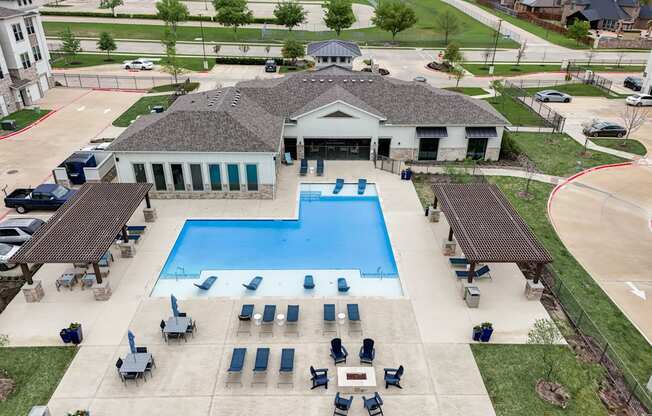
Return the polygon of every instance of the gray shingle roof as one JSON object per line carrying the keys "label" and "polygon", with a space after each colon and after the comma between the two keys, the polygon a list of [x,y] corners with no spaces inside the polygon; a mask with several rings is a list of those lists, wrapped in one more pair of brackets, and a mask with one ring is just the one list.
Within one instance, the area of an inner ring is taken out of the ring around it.
{"label": "gray shingle roof", "polygon": [[327,41],[322,41],[309,43],[307,47],[307,55],[315,57],[318,56],[334,56],[341,57],[339,56],[358,57],[362,55],[360,50],[357,44],[353,42],[349,42],[338,40],[329,40]]}
{"label": "gray shingle roof", "polygon": [[652,19],[652,5],[648,4],[646,5],[642,5],[640,10],[639,17],[641,19]]}
{"label": "gray shingle roof", "polygon": [[561,7],[560,3],[556,0],[521,0],[520,2],[525,5],[531,7]]}
{"label": "gray shingle roof", "polygon": [[622,19],[627,20],[632,19],[622,8],[618,3],[613,0],[589,0],[587,9],[580,12],[590,21],[605,19],[618,20]]}
{"label": "gray shingle roof", "polygon": [[6,18],[18,16],[22,15],[26,13],[25,11],[21,10],[12,9],[4,7],[0,7],[0,18]]}

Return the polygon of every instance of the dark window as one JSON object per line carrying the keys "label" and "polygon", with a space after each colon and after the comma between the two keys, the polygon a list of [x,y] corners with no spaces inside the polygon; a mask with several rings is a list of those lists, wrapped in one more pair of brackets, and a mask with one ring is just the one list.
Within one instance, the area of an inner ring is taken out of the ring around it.
{"label": "dark window", "polygon": [[419,141],[419,149],[418,160],[437,160],[439,138],[420,138]]}
{"label": "dark window", "polygon": [[156,191],[163,191],[167,190],[164,170],[164,166],[161,164],[152,164],[152,169],[154,178],[155,186]]}
{"label": "dark window", "polygon": [[228,178],[229,186],[229,190],[234,191],[240,191],[239,166],[236,164],[228,164],[227,167]]}
{"label": "dark window", "polygon": [[41,60],[42,60],[42,55],[40,49],[38,45],[36,45],[32,47],[32,51],[34,56],[34,60],[37,62]]}
{"label": "dark window", "polygon": [[209,174],[210,178],[211,190],[216,191],[221,191],[222,189],[221,174],[220,169],[220,165],[216,164],[210,164],[209,167]]}
{"label": "dark window", "polygon": [[0,229],[0,237],[8,237],[17,236],[20,234],[14,229]]}
{"label": "dark window", "polygon": [[468,138],[468,144],[467,153],[466,157],[477,160],[484,159],[488,140],[487,138]]}
{"label": "dark window", "polygon": [[31,62],[29,56],[27,52],[20,54],[21,64],[22,62],[23,69],[26,69],[31,67]]}
{"label": "dark window", "polygon": [[338,111],[333,112],[322,117],[325,118],[352,118],[354,117],[350,115],[338,110]]}
{"label": "dark window", "polygon": [[24,37],[20,24],[13,24],[12,27],[16,42],[17,41],[21,41],[25,38]]}
{"label": "dark window", "polygon": [[147,181],[146,173],[145,169],[145,165],[141,163],[135,163],[137,164],[133,164],[134,175],[136,183],[146,183]]}
{"label": "dark window", "polygon": [[193,191],[203,191],[204,189],[202,169],[200,164],[190,164],[190,169]]}
{"label": "dark window", "polygon": [[250,191],[258,191],[259,188],[258,183],[258,178],[257,165],[253,164],[247,164],[246,169],[247,189]]}
{"label": "dark window", "polygon": [[35,32],[35,31],[32,18],[26,18],[25,21],[26,30],[28,34],[34,34]]}
{"label": "dark window", "polygon": [[346,57],[340,57],[339,60],[340,58],[340,63],[345,63],[346,61]]}
{"label": "dark window", "polygon": [[183,166],[180,164],[171,164],[171,168],[174,190],[179,191],[185,191],[185,183],[183,171]]}

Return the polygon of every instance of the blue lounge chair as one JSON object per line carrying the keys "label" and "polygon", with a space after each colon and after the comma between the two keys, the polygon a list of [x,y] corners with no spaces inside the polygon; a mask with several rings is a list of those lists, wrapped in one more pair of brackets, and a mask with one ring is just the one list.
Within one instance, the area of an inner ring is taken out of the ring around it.
{"label": "blue lounge chair", "polygon": [[347,309],[348,317],[349,321],[360,321],[360,316],[358,304],[347,304]]}
{"label": "blue lounge chair", "polygon": [[351,396],[347,399],[343,397],[340,397],[339,392],[337,392],[335,397],[334,404],[335,408],[333,416],[347,416],[352,404],[353,396]]}
{"label": "blue lounge chair", "polygon": [[368,399],[363,395],[362,398],[364,404],[364,408],[367,409],[369,416],[383,415],[382,407],[383,403],[382,399],[376,391],[374,396]]}
{"label": "blue lounge chair", "polygon": [[109,251],[107,251],[101,258],[98,262],[98,265],[101,267],[109,267],[109,263],[114,260],[112,253]]}
{"label": "blue lounge chair", "polygon": [[323,368],[317,369],[310,365],[310,369],[312,385],[311,389],[314,389],[323,385],[327,390],[328,386],[328,374],[327,376],[328,369]]}
{"label": "blue lounge chair", "polygon": [[312,289],[315,287],[314,280],[312,275],[307,275],[304,277],[304,281],[303,285],[304,289]]}
{"label": "blue lounge chair", "polygon": [[323,176],[324,172],[324,160],[322,159],[318,159],[316,163],[316,175],[319,176]]}
{"label": "blue lounge chair", "polygon": [[454,266],[454,267],[465,266],[469,264],[468,260],[466,258],[462,258],[450,257],[449,260],[450,264]]}
{"label": "blue lounge chair", "polygon": [[228,370],[229,376],[225,384],[236,383],[242,384],[240,378],[236,382],[232,378],[236,375],[241,377],[242,369],[243,369],[246,352],[246,348],[234,348],[232,354],[230,366]]}
{"label": "blue lounge chair", "polygon": [[142,225],[144,226],[127,226],[127,229],[128,233],[141,234],[145,232],[146,230],[146,226]]}
{"label": "blue lounge chair", "polygon": [[251,280],[249,284],[243,284],[244,287],[249,290],[255,291],[263,280],[263,278],[259,276],[256,276]]}
{"label": "blue lounge chair", "polygon": [[391,368],[384,368],[384,378],[386,385],[386,389],[391,385],[402,389],[400,382],[402,376],[404,372],[404,368],[401,364],[397,369]]}
{"label": "blue lounge chair", "polygon": [[342,344],[341,338],[335,338],[331,340],[331,344],[330,355],[334,360],[335,365],[342,363],[346,363],[346,359],[348,355],[346,348]]}
{"label": "blue lounge chair", "polygon": [[276,311],[276,305],[265,305],[263,315],[262,322],[265,324],[273,323],[275,319]]}
{"label": "blue lounge chair", "polygon": [[365,192],[367,184],[367,180],[363,178],[358,180],[358,194],[361,195]]}
{"label": "blue lounge chair", "polygon": [[349,287],[345,278],[338,278],[337,282],[338,286],[338,292],[348,292],[350,288],[350,285]]}
{"label": "blue lounge chair", "polygon": [[251,333],[250,326],[251,328],[251,320],[253,316],[254,310],[254,304],[244,304],[241,309],[239,316],[238,314],[239,323],[237,331],[237,334],[242,333]]}
{"label": "blue lounge chair", "polygon": [[372,364],[375,357],[374,339],[367,338],[363,340],[363,344],[360,349],[359,356],[361,364]]}
{"label": "blue lounge chair", "polygon": [[324,304],[324,321],[331,322],[335,322],[336,317],[335,308],[335,304]]}
{"label": "blue lounge chair", "polygon": [[287,309],[286,322],[289,323],[297,323],[299,318],[299,305],[288,305]]}
{"label": "blue lounge chair", "polygon": [[[128,234],[127,236],[128,240],[133,241],[137,243],[141,236],[138,234],[132,234],[126,233]],[[123,241],[123,237],[122,233],[120,233],[116,236],[116,240],[118,240],[121,242]]]}
{"label": "blue lounge chair", "polygon": [[301,159],[300,170],[300,174],[301,176],[305,176],[307,174],[308,170],[308,163],[306,159]]}
{"label": "blue lounge chair", "polygon": [[267,368],[268,366],[270,349],[265,347],[266,348],[257,348],[254,366],[253,370],[254,376],[251,383],[252,386],[257,383],[261,383],[266,384],[266,380],[260,378],[266,376]]}
{"label": "blue lounge chair", "polygon": [[291,348],[283,348],[282,351],[279,372],[279,380],[281,377],[285,378],[289,377],[291,379],[284,381],[278,381],[276,386],[283,384],[294,384],[292,379],[294,370],[294,361],[295,349]]}
{"label": "blue lounge chair", "polygon": [[204,282],[200,284],[194,283],[194,286],[198,287],[200,289],[205,290],[209,290],[215,282],[216,282],[217,278],[216,276],[211,276],[204,280]]}
{"label": "blue lounge chair", "polygon": [[284,160],[287,165],[293,165],[293,161],[290,152],[285,152],[284,155]]}
{"label": "blue lounge chair", "polygon": [[[474,271],[474,278],[477,278],[490,277],[489,271],[490,273],[490,268],[486,265]],[[457,270],[459,271],[455,271],[457,278],[468,278],[469,274],[469,270]]]}
{"label": "blue lounge chair", "polygon": [[338,178],[337,180],[336,178],[336,183],[333,190],[333,194],[338,194],[342,189],[344,185],[344,179]]}

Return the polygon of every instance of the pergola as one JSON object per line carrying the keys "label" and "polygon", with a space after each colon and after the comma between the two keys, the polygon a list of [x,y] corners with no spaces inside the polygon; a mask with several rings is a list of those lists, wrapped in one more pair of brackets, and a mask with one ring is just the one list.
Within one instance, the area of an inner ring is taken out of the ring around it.
{"label": "pergola", "polygon": [[481,184],[437,184],[432,186],[435,196],[433,205],[436,209],[439,204],[450,225],[448,241],[453,241],[454,235],[469,264],[468,282],[472,283],[477,263],[528,263],[537,265],[534,283],[538,283],[544,264],[552,262],[551,256],[495,184]]}
{"label": "pergola", "polygon": [[[86,183],[64,204],[55,213],[10,260],[14,263],[20,264],[23,275],[28,284],[33,284],[32,277],[44,263],[77,263],[92,264],[98,284],[103,283],[98,262],[116,240],[116,236],[121,233],[124,243],[129,242],[126,224],[144,198],[148,209],[151,205],[148,193],[152,185],[148,183]],[[30,270],[29,263],[34,265]]]}

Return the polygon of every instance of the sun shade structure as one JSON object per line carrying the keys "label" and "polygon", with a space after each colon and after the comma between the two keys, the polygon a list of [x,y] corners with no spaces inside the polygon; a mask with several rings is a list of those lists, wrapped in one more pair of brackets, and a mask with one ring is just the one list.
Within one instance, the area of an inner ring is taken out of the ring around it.
{"label": "sun shade structure", "polygon": [[[87,183],[78,190],[75,195],[59,208],[56,212],[11,259],[12,263],[20,263],[26,279],[31,285],[32,272],[25,273],[28,264],[35,264],[39,267],[46,263],[92,263],[95,267],[114,242],[120,233],[126,238],[126,224],[144,198],[150,208],[148,193],[152,185],[148,183],[119,184],[115,183]],[[97,280],[101,284],[101,277],[98,266],[95,271]]]}
{"label": "sun shade structure", "polygon": [[543,264],[552,262],[552,257],[538,240],[497,186],[489,184],[438,184],[432,186],[435,196],[434,207],[438,202],[450,225],[449,240],[455,236],[470,266],[468,281],[472,282],[476,263],[531,263],[537,265],[536,283],[538,281]]}

